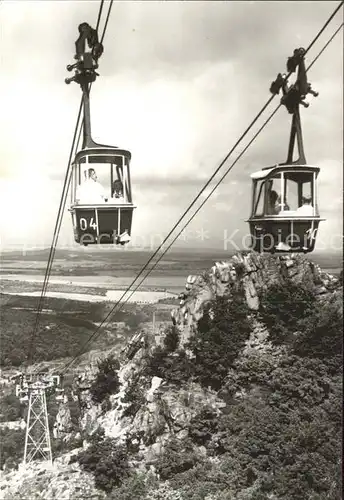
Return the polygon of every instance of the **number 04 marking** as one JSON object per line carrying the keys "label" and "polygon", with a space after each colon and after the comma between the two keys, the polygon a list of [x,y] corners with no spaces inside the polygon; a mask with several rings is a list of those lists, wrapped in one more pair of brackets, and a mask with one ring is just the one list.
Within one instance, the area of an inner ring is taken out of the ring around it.
{"label": "number 04 marking", "polygon": [[[88,227],[88,223],[87,219],[83,218],[80,218],[80,226],[81,230],[86,231]],[[93,217],[92,217],[89,222],[89,227],[94,229],[95,230],[97,229],[97,225],[94,221]]]}
{"label": "number 04 marking", "polygon": [[97,229],[97,225],[96,222],[94,222],[93,216],[90,220],[90,227],[91,227],[95,230]]}

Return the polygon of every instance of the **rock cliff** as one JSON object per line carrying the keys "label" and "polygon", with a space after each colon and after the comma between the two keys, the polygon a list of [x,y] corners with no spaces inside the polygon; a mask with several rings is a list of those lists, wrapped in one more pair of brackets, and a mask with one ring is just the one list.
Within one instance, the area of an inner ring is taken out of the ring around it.
{"label": "rock cliff", "polygon": [[321,295],[333,291],[338,284],[338,280],[331,276],[321,271],[320,267],[312,262],[302,255],[298,254],[279,255],[259,254],[254,252],[246,253],[235,254],[229,261],[216,262],[210,270],[198,276],[190,275],[187,279],[185,290],[180,296],[180,307],[172,311],[172,322],[179,328],[181,335],[181,343],[185,344],[195,330],[197,323],[203,315],[204,309],[211,300],[219,296],[230,295],[232,290],[243,289],[248,307],[252,310],[259,310],[261,292],[267,289],[271,284],[284,284],[287,280],[307,287],[317,295]]}

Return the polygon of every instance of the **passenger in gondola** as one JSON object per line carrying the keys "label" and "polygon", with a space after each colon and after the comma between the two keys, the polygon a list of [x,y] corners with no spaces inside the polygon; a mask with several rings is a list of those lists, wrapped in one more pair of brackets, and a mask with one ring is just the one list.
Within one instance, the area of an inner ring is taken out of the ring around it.
{"label": "passenger in gondola", "polygon": [[116,203],[119,202],[124,202],[123,188],[123,184],[120,179],[116,179],[113,184],[113,198],[114,198]]}
{"label": "passenger in gondola", "polygon": [[89,168],[87,172],[88,176],[84,183],[78,186],[76,193],[76,201],[80,203],[92,204],[93,203],[102,203],[107,200],[105,194],[103,186],[98,182],[96,173],[93,168]]}
{"label": "passenger in gondola", "polygon": [[302,205],[298,208],[296,212],[298,215],[307,216],[312,216],[313,214],[313,207],[311,203],[311,198],[303,197],[302,198]]}
{"label": "passenger in gondola", "polygon": [[272,190],[271,191],[272,183],[268,185],[268,197],[267,210],[267,214],[272,215],[277,215],[279,211],[278,208],[278,195],[276,191]]}

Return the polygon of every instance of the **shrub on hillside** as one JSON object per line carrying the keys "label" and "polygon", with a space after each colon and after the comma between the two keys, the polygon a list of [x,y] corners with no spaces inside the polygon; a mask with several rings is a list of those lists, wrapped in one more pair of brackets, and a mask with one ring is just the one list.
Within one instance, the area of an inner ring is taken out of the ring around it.
{"label": "shrub on hillside", "polygon": [[165,333],[164,340],[163,338],[164,346],[166,352],[174,352],[177,348],[179,344],[179,336],[178,329],[173,325],[166,328]]}
{"label": "shrub on hillside", "polygon": [[293,334],[298,328],[299,322],[308,318],[313,314],[316,299],[312,291],[292,282],[286,282],[283,284],[273,284],[264,292],[260,298],[260,302],[261,306],[260,311],[261,318],[263,322],[269,330],[269,336],[272,342],[277,345],[287,343],[293,338]]}
{"label": "shrub on hillside", "polygon": [[95,380],[90,388],[90,391],[92,399],[95,403],[101,403],[112,394],[117,393],[120,387],[120,384],[118,376],[117,371],[120,367],[119,362],[112,356],[111,356],[103,360],[98,363],[98,372]]}
{"label": "shrub on hillside", "polygon": [[0,403],[1,409],[0,422],[4,422],[13,421],[20,419],[23,415],[23,407],[20,402],[18,397],[17,397],[12,393],[6,395],[1,397]]}
{"label": "shrub on hillside", "polygon": [[107,498],[109,500],[186,500],[186,497],[179,492],[171,488],[167,481],[162,483],[154,482],[157,484],[150,484],[149,475],[140,474],[136,473],[136,474],[124,481],[121,487],[115,488]]}
{"label": "shrub on hillside", "polygon": [[245,485],[245,479],[240,466],[236,458],[235,460],[228,456],[223,456],[220,461],[211,461],[205,458],[201,463],[197,464],[191,469],[182,473],[176,474],[170,481],[172,487],[179,491],[183,500],[233,500],[237,500],[236,491],[240,491],[241,487]]}
{"label": "shrub on hillside", "polygon": [[0,462],[0,469],[3,470],[4,466],[9,469],[16,468],[18,464],[22,461],[24,453],[25,434],[25,430],[19,429],[20,430],[15,430],[7,428],[0,428],[0,441],[1,445]]}
{"label": "shrub on hillside", "polygon": [[337,366],[341,366],[342,350],[342,339],[343,323],[342,306],[340,301],[334,297],[334,299],[318,304],[318,307],[314,308],[311,314],[299,322],[299,330],[292,344],[292,348],[294,353],[303,357],[313,357],[325,360]]}
{"label": "shrub on hillside", "polygon": [[56,438],[51,439],[51,442],[52,454],[54,458],[61,455],[76,449],[77,448],[81,448],[83,444],[83,440],[81,437],[77,437],[73,436],[71,439],[65,440],[61,438],[54,439]]}
{"label": "shrub on hillside", "polygon": [[145,402],[145,396],[144,391],[139,384],[140,380],[133,380],[127,389],[123,398],[122,399],[123,403],[129,403],[129,405],[124,411],[123,416],[134,416],[140,408]]}
{"label": "shrub on hillside", "polygon": [[179,473],[184,472],[194,467],[201,460],[194,450],[191,440],[185,438],[183,441],[173,438],[164,446],[164,450],[159,459],[159,460],[155,465],[156,469],[162,480],[166,480]]}
{"label": "shrub on hillside", "polygon": [[142,474],[136,474],[124,480],[121,486],[113,489],[111,493],[107,496],[107,500],[145,500],[148,492],[148,488],[146,484],[146,479],[145,475],[141,473]]}
{"label": "shrub on hillside", "polygon": [[191,419],[189,426],[189,435],[193,442],[199,446],[206,445],[211,440],[212,436],[216,433],[218,425],[218,417],[215,412],[210,408],[204,408],[201,412]]}
{"label": "shrub on hillside", "polygon": [[79,402],[74,400],[73,397],[69,397],[68,401],[68,405],[70,412],[71,420],[73,427],[75,431],[79,430],[79,420],[81,415],[81,411],[80,407]]}
{"label": "shrub on hillside", "polygon": [[192,351],[194,358],[195,375],[202,385],[207,387],[210,386],[216,390],[220,389],[227,374],[229,369],[233,364],[239,353],[243,348],[252,331],[252,325],[248,318],[249,312],[248,306],[242,296],[238,292],[231,297],[219,297],[212,301],[202,317],[198,323],[198,328],[197,332],[191,339],[186,347]]}
{"label": "shrub on hillside", "polygon": [[159,346],[146,358],[145,363],[144,374],[149,377],[159,377],[164,379],[171,383],[179,385],[187,381],[194,373],[194,363],[189,359],[184,350],[179,350],[172,353]]}
{"label": "shrub on hillside", "polygon": [[129,465],[127,457],[127,451],[125,447],[117,445],[115,440],[110,438],[105,438],[99,434],[93,437],[91,444],[88,448],[80,453],[73,461],[77,460],[82,468],[88,472],[93,473],[96,486],[104,491],[109,492],[115,487],[121,485],[124,479],[128,477],[129,473]]}

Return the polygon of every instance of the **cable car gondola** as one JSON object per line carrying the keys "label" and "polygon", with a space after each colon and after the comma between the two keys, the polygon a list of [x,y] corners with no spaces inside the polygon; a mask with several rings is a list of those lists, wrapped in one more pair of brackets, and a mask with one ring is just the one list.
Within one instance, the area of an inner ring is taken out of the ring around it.
{"label": "cable car gondola", "polygon": [[[76,64],[66,66],[68,71],[75,70],[75,76],[64,81],[68,84],[74,81],[80,85],[83,93],[83,142],[82,149],[76,153],[72,166],[71,179],[71,203],[69,211],[71,212],[75,241],[86,246],[90,244],[124,244],[130,242],[133,212],[134,208],[132,197],[130,170],[131,152],[114,146],[108,146],[95,143],[91,136],[90,101],[90,85],[99,76],[95,71],[98,67],[97,62],[103,51],[103,46],[98,41],[97,31],[92,28],[86,23],[82,23],[79,27],[80,36],[76,42]],[[90,50],[86,51],[86,41]]]}
{"label": "cable car gondola", "polygon": [[[288,58],[287,67],[288,72],[295,72],[298,66],[298,74],[295,84],[288,87],[285,76],[279,74],[275,82],[271,84],[270,91],[277,95],[282,88],[283,95],[281,102],[292,116],[292,120],[287,161],[261,170],[251,175],[253,185],[251,215],[248,221],[250,229],[253,250],[260,252],[302,252],[307,253],[313,251],[320,221],[326,220],[320,218],[317,195],[317,179],[320,169],[315,166],[307,165],[304,151],[299,106],[309,107],[308,103],[304,101],[307,94],[318,95],[311,87],[307,80],[304,58],[305,50],[301,48],[295,50],[293,56]],[[295,139],[297,139],[299,158],[293,162]]]}

